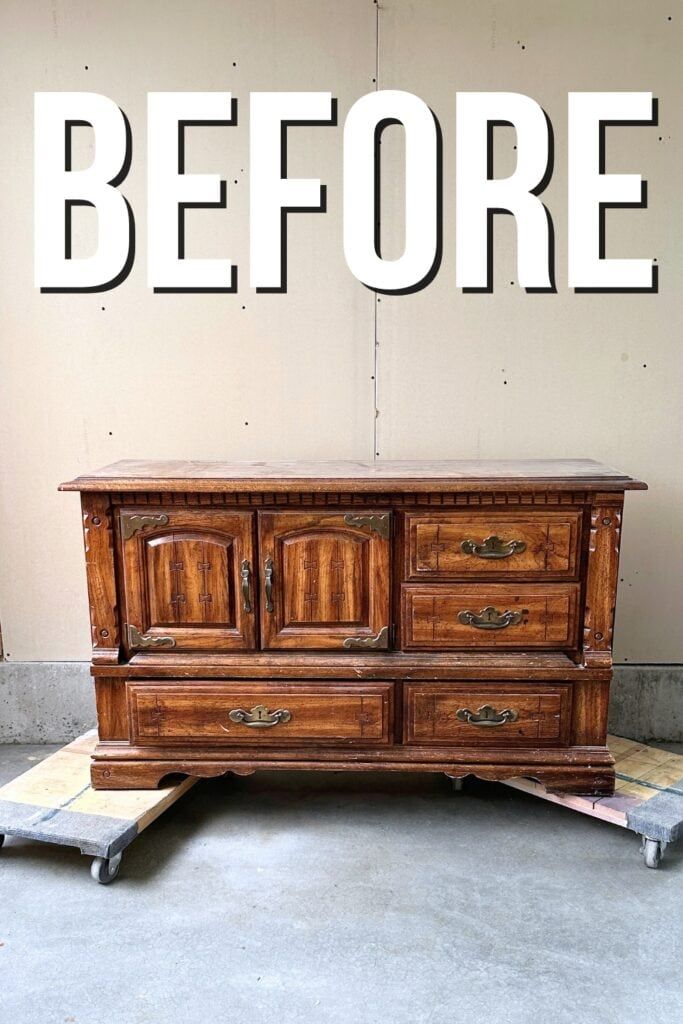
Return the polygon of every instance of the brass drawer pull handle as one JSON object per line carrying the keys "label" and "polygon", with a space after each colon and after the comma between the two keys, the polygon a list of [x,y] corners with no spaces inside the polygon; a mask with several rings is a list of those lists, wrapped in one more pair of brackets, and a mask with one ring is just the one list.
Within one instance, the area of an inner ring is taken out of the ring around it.
{"label": "brass drawer pull handle", "polygon": [[459,622],[464,625],[469,625],[479,629],[492,630],[503,629],[520,623],[524,614],[528,613],[526,609],[514,612],[508,610],[501,612],[492,606],[486,606],[478,614],[468,610],[461,611],[458,616]]}
{"label": "brass drawer pull handle", "polygon": [[[241,708],[234,709],[230,711],[228,716],[231,721],[237,724],[243,724],[249,727],[256,728],[266,728],[290,721],[292,716],[290,711],[286,709],[279,709],[271,712],[263,705],[254,706],[249,713]],[[225,727],[221,726],[226,732]]]}
{"label": "brass drawer pull handle", "polygon": [[266,601],[266,611],[270,613],[274,610],[272,598],[273,572],[273,559],[269,557],[265,559],[264,568],[265,593]]}
{"label": "brass drawer pull handle", "polygon": [[250,579],[251,569],[249,561],[245,559],[241,563],[241,567],[240,571],[243,609],[245,613],[250,613],[252,609],[250,593]]}
{"label": "brass drawer pull handle", "polygon": [[516,722],[519,713],[515,710],[507,708],[501,711],[497,711],[491,705],[484,705],[474,712],[467,708],[461,708],[456,711],[456,718],[460,721],[472,725],[486,727],[502,726],[508,722]]}
{"label": "brass drawer pull handle", "polygon": [[526,548],[526,542],[519,540],[504,541],[495,535],[487,537],[480,545],[472,540],[463,540],[460,546],[463,553],[471,554],[483,559],[500,559],[509,557],[514,554],[523,552]]}

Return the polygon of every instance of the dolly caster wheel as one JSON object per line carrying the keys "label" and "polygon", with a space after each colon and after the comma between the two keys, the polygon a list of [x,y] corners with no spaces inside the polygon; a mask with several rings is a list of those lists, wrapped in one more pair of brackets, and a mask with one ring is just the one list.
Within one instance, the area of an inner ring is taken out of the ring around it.
{"label": "dolly caster wheel", "polygon": [[645,864],[648,868],[657,869],[660,865],[666,845],[664,842],[643,836],[642,839],[641,851],[643,855]]}
{"label": "dolly caster wheel", "polygon": [[465,776],[457,777],[447,775],[446,777],[450,780],[452,784],[452,788],[455,793],[461,793],[464,791],[466,778]]}
{"label": "dolly caster wheel", "polygon": [[5,835],[0,833],[0,849],[3,845],[5,840]]}
{"label": "dolly caster wheel", "polygon": [[93,860],[91,867],[91,876],[97,883],[105,885],[111,883],[118,875],[123,852],[121,852],[110,858],[98,857]]}

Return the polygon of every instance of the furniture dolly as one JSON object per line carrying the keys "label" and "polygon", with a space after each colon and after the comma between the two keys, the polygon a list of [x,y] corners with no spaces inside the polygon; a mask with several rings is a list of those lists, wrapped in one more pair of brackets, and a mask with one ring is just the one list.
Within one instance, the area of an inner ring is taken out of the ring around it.
{"label": "furniture dolly", "polygon": [[[93,729],[0,788],[0,847],[6,835],[76,847],[93,858],[91,876],[102,885],[116,879],[124,850],[149,825],[194,785],[197,780],[190,777],[160,790],[95,791],[90,787],[89,762],[98,737]],[[658,868],[664,848],[683,834],[683,756],[610,735],[609,747],[616,760],[617,782],[615,797],[555,796],[538,784],[525,779],[509,780],[508,785],[585,814],[629,829],[641,835],[646,865]]]}

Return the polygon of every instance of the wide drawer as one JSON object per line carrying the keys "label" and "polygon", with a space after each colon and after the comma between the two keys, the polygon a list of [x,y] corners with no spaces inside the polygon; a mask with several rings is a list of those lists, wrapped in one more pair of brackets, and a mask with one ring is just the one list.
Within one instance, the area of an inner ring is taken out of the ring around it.
{"label": "wide drawer", "polygon": [[474,575],[487,576],[498,574],[537,577],[564,577],[577,575],[580,538],[581,512],[496,514],[460,513],[405,514],[406,555],[405,577],[410,580],[451,578]]}
{"label": "wide drawer", "polygon": [[474,746],[548,746],[567,745],[569,738],[571,703],[571,684],[543,685],[511,684],[499,683],[481,686],[448,684],[434,685],[406,684],[404,695],[404,741],[409,744],[440,744]]}
{"label": "wide drawer", "polygon": [[524,648],[569,648],[576,645],[578,624],[579,584],[457,584],[434,584],[430,585],[404,584],[402,588],[402,614],[403,648],[411,649],[487,647]]}
{"label": "wide drawer", "polygon": [[127,690],[132,742],[142,744],[209,743],[251,746],[311,743],[382,745],[390,741],[393,703],[393,683],[355,684],[300,683],[268,684],[234,683],[169,683],[129,682]]}

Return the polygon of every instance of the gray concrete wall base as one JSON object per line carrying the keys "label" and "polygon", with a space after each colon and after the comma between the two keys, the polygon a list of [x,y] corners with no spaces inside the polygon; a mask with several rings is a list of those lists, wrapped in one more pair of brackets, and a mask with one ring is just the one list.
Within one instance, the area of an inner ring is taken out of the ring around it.
{"label": "gray concrete wall base", "polygon": [[0,667],[0,743],[55,743],[68,742],[96,724],[94,690],[89,664],[84,662],[1,662]]}
{"label": "gray concrete wall base", "polygon": [[[44,743],[67,742],[95,724],[95,709],[92,683],[87,662],[34,662],[14,663],[2,662],[0,666],[0,743]],[[610,709],[610,732],[640,741],[659,740],[673,742],[683,742],[683,665],[616,665]]]}

